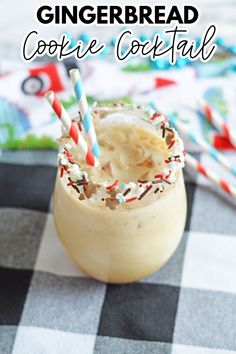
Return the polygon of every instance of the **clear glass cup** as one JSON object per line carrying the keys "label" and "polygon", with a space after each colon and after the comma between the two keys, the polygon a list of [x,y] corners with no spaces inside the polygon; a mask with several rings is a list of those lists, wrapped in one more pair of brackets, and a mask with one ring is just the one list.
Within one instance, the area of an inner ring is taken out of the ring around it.
{"label": "clear glass cup", "polygon": [[168,260],[177,248],[183,234],[186,218],[187,202],[182,169],[179,169],[175,182],[155,200],[149,199],[139,207],[127,209],[120,209],[100,208],[86,204],[69,192],[58,171],[55,188],[54,199],[54,219],[57,233],[69,256],[79,267],[83,271],[92,277],[102,281],[113,283],[126,283],[138,280],[160,269]]}

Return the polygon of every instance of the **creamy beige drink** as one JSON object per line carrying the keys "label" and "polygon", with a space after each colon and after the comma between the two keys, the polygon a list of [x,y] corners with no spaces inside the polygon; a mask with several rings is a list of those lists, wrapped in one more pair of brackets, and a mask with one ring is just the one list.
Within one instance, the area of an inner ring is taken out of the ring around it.
{"label": "creamy beige drink", "polygon": [[59,167],[55,190],[54,207],[54,217],[58,234],[67,251],[70,256],[84,272],[97,279],[115,283],[124,283],[133,281],[143,277],[159,269],[170,257],[175,250],[182,236],[186,215],[186,198],[182,170],[184,160],[182,143],[177,134],[162,116],[153,116],[139,109],[133,109],[121,106],[117,108],[97,107],[94,113],[96,117],[96,130],[101,152],[100,163],[98,167],[91,167],[86,164],[78,148],[66,136],[61,139],[61,150],[59,154]]}

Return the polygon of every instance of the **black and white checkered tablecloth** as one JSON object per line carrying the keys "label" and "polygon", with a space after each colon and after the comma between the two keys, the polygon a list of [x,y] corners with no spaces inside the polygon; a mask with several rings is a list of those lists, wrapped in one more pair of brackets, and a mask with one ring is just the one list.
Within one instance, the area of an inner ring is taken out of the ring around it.
{"label": "black and white checkered tablecloth", "polygon": [[50,209],[56,169],[56,156],[54,152],[32,154],[28,152],[12,153],[4,152],[0,159],[0,335],[0,354],[135,354],[158,353],[191,354],[223,354],[236,353],[236,208],[226,199],[204,184],[200,186],[187,178],[186,183],[188,198],[188,217],[185,232],[181,243],[171,260],[158,272],[140,282],[126,285],[107,285],[88,278],[69,260],[57,238]]}

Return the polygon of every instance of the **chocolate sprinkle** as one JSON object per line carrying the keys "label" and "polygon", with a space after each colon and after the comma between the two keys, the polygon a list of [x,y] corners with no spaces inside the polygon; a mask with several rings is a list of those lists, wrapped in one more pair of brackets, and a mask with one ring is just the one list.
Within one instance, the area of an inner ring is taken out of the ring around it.
{"label": "chocolate sprinkle", "polygon": [[173,134],[173,133],[172,129],[171,129],[167,127],[165,129]]}
{"label": "chocolate sprinkle", "polygon": [[85,178],[83,175],[83,178],[77,181],[76,184],[79,186],[85,185],[87,183]]}
{"label": "chocolate sprinkle", "polygon": [[148,182],[148,180],[144,180],[138,179],[138,182],[144,184]]}
{"label": "chocolate sprinkle", "polygon": [[79,189],[76,185],[73,184],[71,185],[77,192],[78,193],[80,194],[80,190]]}
{"label": "chocolate sprinkle", "polygon": [[162,178],[162,182],[163,181],[170,185],[172,183],[166,179]]}
{"label": "chocolate sprinkle", "polygon": [[158,186],[154,192],[155,193],[157,193],[158,192],[160,188]]}
{"label": "chocolate sprinkle", "polygon": [[159,192],[162,193],[163,192],[165,188],[164,187],[162,184],[162,190]]}
{"label": "chocolate sprinkle", "polygon": [[123,196],[127,196],[128,194],[131,190],[131,188],[128,188],[123,194]]}
{"label": "chocolate sprinkle", "polygon": [[162,130],[162,138],[166,137],[165,136],[165,127],[163,125]]}
{"label": "chocolate sprinkle", "polygon": [[149,192],[152,187],[151,185],[149,186],[148,186],[144,192],[140,195],[138,199],[140,200]]}

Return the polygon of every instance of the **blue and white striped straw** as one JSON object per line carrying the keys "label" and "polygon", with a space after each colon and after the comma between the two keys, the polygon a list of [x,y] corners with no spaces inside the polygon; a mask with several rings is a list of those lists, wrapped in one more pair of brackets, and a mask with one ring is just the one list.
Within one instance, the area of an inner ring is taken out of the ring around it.
{"label": "blue and white striped straw", "polygon": [[95,131],[91,116],[89,112],[89,110],[87,100],[84,92],[81,78],[80,73],[78,69],[74,69],[70,70],[70,75],[74,88],[75,93],[78,103],[79,109],[81,116],[82,124],[84,128],[85,132],[88,137],[89,143],[91,147],[92,151],[96,158],[99,158],[100,154],[100,151]]}
{"label": "blue and white striped straw", "polygon": [[[172,115],[166,115],[166,116],[170,121],[178,130],[181,133],[188,137],[189,140],[196,144],[200,147],[202,151],[206,152],[209,154],[218,162],[228,170],[236,177],[236,166],[232,165],[230,161],[222,154],[212,146],[206,142],[203,138],[194,132],[181,122],[178,121],[175,116],[171,114]],[[154,102],[151,102],[150,104],[152,108],[155,108],[155,111],[158,111]]]}

